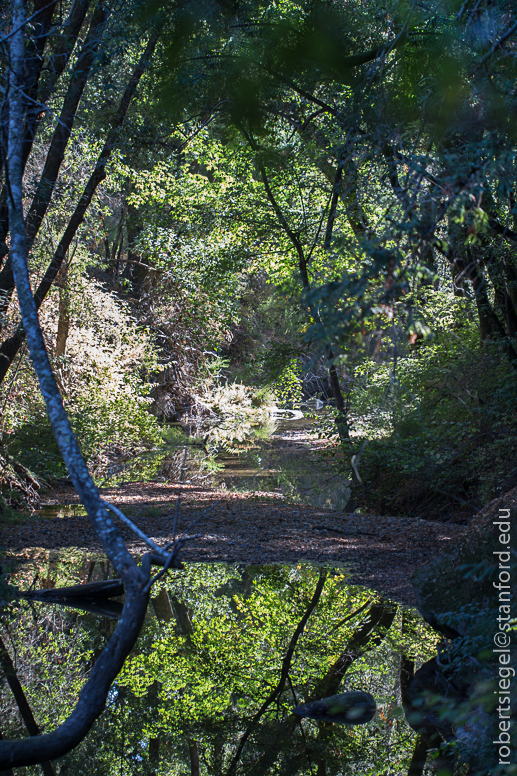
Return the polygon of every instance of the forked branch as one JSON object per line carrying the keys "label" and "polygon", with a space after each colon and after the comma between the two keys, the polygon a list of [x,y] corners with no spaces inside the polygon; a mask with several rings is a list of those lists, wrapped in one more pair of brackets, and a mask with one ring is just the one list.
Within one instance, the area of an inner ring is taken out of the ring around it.
{"label": "forked branch", "polygon": [[80,743],[103,710],[109,689],[138,637],[146,613],[149,591],[151,559],[145,555],[140,568],[130,555],[91,478],[69,422],[48,357],[29,280],[27,260],[28,256],[22,196],[24,123],[24,67],[26,10],[24,0],[12,0],[13,17],[9,51],[10,66],[8,144],[6,175],[13,270],[23,325],[31,358],[55,436],[72,481],[86,509],[91,523],[124,587],[126,598],[121,618],[113,635],[98,659],[78,699],[76,706],[64,723],[51,733],[18,740],[0,740],[0,768],[17,767],[56,759]]}

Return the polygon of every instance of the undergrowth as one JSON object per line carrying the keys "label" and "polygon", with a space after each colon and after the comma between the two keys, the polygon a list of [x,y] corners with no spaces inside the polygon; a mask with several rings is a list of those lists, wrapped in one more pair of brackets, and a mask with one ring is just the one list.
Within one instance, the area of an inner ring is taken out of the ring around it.
{"label": "undergrowth", "polygon": [[[370,373],[365,372],[363,387],[356,390],[357,427],[370,426],[355,438],[353,445],[356,456],[362,451],[358,464],[363,486],[357,497],[368,510],[384,514],[411,515],[463,522],[489,501],[517,484],[516,450],[517,446],[517,384],[515,373],[498,343],[486,342],[479,346],[475,341],[476,331],[465,331],[461,339],[442,334],[399,360],[395,374],[390,365],[370,365]],[[375,407],[382,407],[383,395],[385,411],[375,413]]]}

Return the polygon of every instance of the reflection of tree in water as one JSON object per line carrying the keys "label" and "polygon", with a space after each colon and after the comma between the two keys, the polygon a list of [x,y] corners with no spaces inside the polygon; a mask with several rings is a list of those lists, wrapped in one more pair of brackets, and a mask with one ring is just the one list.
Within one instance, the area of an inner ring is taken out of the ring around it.
{"label": "reflection of tree in water", "polygon": [[[202,773],[208,775],[337,774],[358,771],[389,759],[401,771],[411,758],[414,735],[394,710],[400,703],[400,654],[404,647],[421,660],[428,656],[433,640],[419,620],[415,620],[410,634],[402,634],[402,617],[396,607],[368,590],[349,587],[341,574],[311,568],[197,565],[169,577],[154,597],[139,644],[110,692],[107,708],[84,742],[60,762],[60,773],[89,775]],[[74,697],[91,664],[113,627],[111,620],[33,603],[35,613],[26,603],[11,612],[18,625],[14,636],[20,674],[40,726],[49,731]],[[356,728],[310,720],[299,720],[292,712],[293,706],[352,689],[372,691],[381,713],[370,723]],[[79,573],[68,564],[48,562],[43,575],[59,587],[79,580],[103,578],[100,566],[82,565]],[[71,698],[63,698],[58,678],[66,669],[74,678]],[[12,735],[19,726],[13,713],[3,725],[2,735]],[[27,588],[31,580],[27,566],[13,582]],[[46,673],[30,672],[35,648]],[[9,689],[0,688],[3,709]],[[33,653],[25,652],[24,643],[31,643]]]}
{"label": "reflection of tree in water", "polygon": [[172,450],[166,454],[161,465],[160,472],[161,476],[168,480],[175,482],[180,482],[186,480],[190,480],[200,474],[200,469],[202,461],[205,456],[204,451],[198,447],[183,447]]}
{"label": "reflection of tree in water", "polygon": [[[349,484],[343,475],[312,450],[309,444],[296,442],[296,433],[291,440],[276,436],[277,420],[262,409],[257,410],[252,407],[252,411],[233,416],[225,416],[216,420],[204,417],[188,427],[170,426],[163,429],[164,443],[160,449],[120,463],[118,467],[113,467],[107,480],[112,483],[158,477],[174,482],[186,482],[239,491],[281,491],[287,500],[296,503],[307,503],[316,507],[343,510],[350,497]],[[284,422],[283,435],[290,433],[289,424]],[[303,431],[304,426],[297,423],[296,432]],[[306,423],[310,429],[310,419]]]}
{"label": "reflection of tree in water", "polygon": [[[303,432],[305,426],[297,424],[294,435],[290,438],[289,423],[285,424],[281,437],[276,437],[274,421],[257,425],[249,422],[227,419],[211,429],[217,433],[217,446],[214,437],[207,433],[208,426],[190,428],[191,438],[205,434],[203,443],[198,442],[189,446],[182,478],[191,482],[208,483],[213,487],[241,491],[257,490],[266,491],[281,491],[287,500],[296,503],[307,503],[317,507],[342,510],[346,505],[350,496],[349,484],[342,474],[311,449],[310,443],[297,441],[296,433]],[[181,453],[176,450],[165,455],[160,474],[167,479],[178,481],[182,475]],[[310,419],[305,423],[310,429]]]}
{"label": "reflection of tree in water", "polygon": [[275,475],[276,487],[282,491],[289,501],[306,503],[316,507],[332,509],[343,509],[350,498],[350,489],[347,481],[342,473],[337,471],[320,457],[316,457],[311,451],[302,447],[296,451],[287,450],[279,451],[272,451],[269,464],[270,468],[277,470]]}

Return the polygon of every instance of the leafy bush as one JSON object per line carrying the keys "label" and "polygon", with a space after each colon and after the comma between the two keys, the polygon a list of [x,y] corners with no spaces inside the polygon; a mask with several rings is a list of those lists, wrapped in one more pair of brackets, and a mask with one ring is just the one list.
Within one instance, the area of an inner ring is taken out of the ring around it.
{"label": "leafy bush", "polygon": [[[75,281],[69,307],[70,325],[65,354],[57,356],[53,344],[56,340],[58,323],[58,308],[56,304],[46,307],[42,319],[49,349],[64,402],[80,445],[92,471],[100,475],[115,460],[155,447],[162,439],[156,418],[149,411],[153,386],[152,377],[157,368],[152,339],[148,332],[137,327],[130,315],[127,306],[92,280],[79,276]],[[25,355],[15,381],[2,387],[6,410],[3,417],[4,442],[12,455],[29,468],[46,476],[59,477],[66,473],[49,424],[42,398],[38,392],[35,377]]]}
{"label": "leafy bush", "polygon": [[501,491],[509,482],[515,468],[514,461],[517,438],[517,388],[514,371],[498,343],[489,341],[480,346],[477,329],[467,316],[461,318],[466,305],[457,303],[454,317],[417,346],[404,348],[396,363],[365,361],[356,371],[357,384],[354,399],[354,429],[362,443],[369,441],[361,458],[361,477],[365,483],[364,499],[369,507],[384,512],[424,514],[442,518],[455,513],[458,520],[462,520]]}

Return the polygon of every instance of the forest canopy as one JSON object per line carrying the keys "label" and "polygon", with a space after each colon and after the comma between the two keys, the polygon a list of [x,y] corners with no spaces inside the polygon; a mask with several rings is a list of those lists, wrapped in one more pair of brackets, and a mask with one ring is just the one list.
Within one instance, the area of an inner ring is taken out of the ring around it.
{"label": "forest canopy", "polygon": [[[147,480],[158,475],[174,422],[197,428],[205,468],[217,468],[217,454],[225,448],[224,421],[236,438],[252,417],[266,427],[271,408],[292,410],[308,399],[327,408],[317,428],[342,478],[352,484],[348,511],[429,517],[463,524],[488,501],[515,486],[517,329],[516,78],[517,12],[510,0],[363,0],[246,1],[14,0],[1,4],[0,151],[0,513],[4,518],[38,505],[42,489],[71,481],[127,594],[123,616],[104,653],[108,668],[94,669],[76,708],[54,736],[31,737],[28,748],[0,741],[14,765],[49,760],[69,750],[99,714],[111,685],[140,631],[154,577],[150,566],[178,567],[178,542],[164,550],[145,537],[149,552],[138,566],[114,523],[129,519],[99,497],[98,485],[131,469]],[[202,426],[208,417],[222,421],[216,433]]]}
{"label": "forest canopy", "polygon": [[[23,187],[30,276],[49,354],[70,419],[92,473],[103,476],[115,462],[160,446],[159,422],[181,418],[202,391],[199,383],[215,374],[274,392],[281,405],[317,394],[333,401],[346,470],[359,450],[371,508],[414,509],[434,499],[441,510],[446,491],[467,505],[480,505],[516,474],[503,460],[514,449],[513,414],[517,319],[514,121],[514,10],[511,3],[252,3],[91,3],[83,0],[70,6],[34,3],[24,28]],[[6,183],[0,217],[1,430],[4,453],[37,477],[53,479],[64,474],[61,453],[49,443],[45,410],[30,365],[14,291]],[[4,12],[4,58],[7,65],[11,7]],[[431,497],[418,472],[433,470]],[[4,82],[4,116],[9,82],[7,67]],[[465,453],[461,468],[446,465]],[[502,464],[495,473],[487,470],[494,458]]]}

